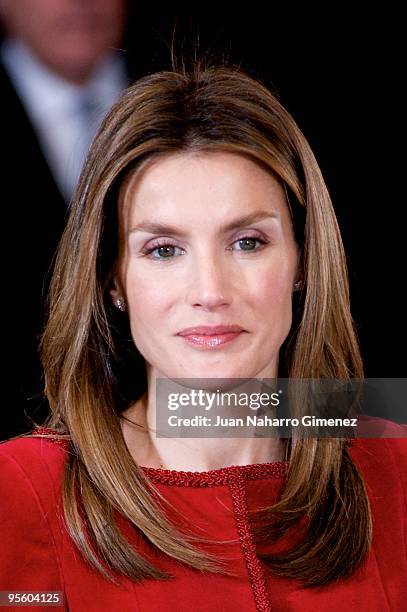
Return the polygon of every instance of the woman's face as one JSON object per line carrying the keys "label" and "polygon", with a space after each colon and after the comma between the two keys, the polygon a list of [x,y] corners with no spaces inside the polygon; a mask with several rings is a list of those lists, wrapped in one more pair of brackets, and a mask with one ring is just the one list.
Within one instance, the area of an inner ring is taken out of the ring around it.
{"label": "woman's face", "polygon": [[125,297],[134,342],[146,361],[149,375],[172,378],[272,378],[277,377],[279,350],[290,329],[292,320],[292,295],[299,258],[283,188],[266,170],[239,154],[218,152],[201,154],[191,153],[173,154],[153,160],[134,175],[121,196],[120,208],[122,241],[118,275],[111,293],[113,298]]}

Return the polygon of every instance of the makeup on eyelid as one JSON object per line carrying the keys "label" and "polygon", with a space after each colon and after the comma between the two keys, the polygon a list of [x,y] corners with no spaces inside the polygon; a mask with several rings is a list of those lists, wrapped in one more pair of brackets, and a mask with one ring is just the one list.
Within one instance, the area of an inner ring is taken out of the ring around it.
{"label": "makeup on eyelid", "polygon": [[[246,253],[257,252],[263,248],[266,245],[271,241],[259,233],[252,230],[252,234],[246,232],[235,238],[226,250],[230,250],[244,252]],[[145,255],[150,255],[159,248],[171,248],[178,249],[185,252],[185,250],[169,238],[157,238],[143,247],[140,251]],[[235,249],[231,248],[237,243],[241,243],[245,241],[254,241],[256,247],[247,249],[245,248]],[[173,257],[165,258],[152,257],[155,259],[169,259]]]}

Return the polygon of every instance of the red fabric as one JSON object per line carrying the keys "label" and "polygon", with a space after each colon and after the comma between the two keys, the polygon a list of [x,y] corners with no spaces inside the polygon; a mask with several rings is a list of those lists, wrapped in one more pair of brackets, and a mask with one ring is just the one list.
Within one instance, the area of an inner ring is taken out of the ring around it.
{"label": "red fabric", "polygon": [[406,502],[407,480],[407,439],[400,439],[407,432],[400,425],[400,438],[354,441],[349,453],[364,475],[373,513],[373,545],[367,561],[352,577],[324,587],[303,590],[299,581],[277,578],[264,569],[258,558],[247,518],[248,511],[274,502],[284,481],[287,465],[281,462],[251,466],[231,467],[204,473],[193,473],[144,468],[146,474],[178,512],[171,516],[176,523],[186,518],[194,532],[222,543],[207,547],[230,560],[235,576],[206,575],[185,567],[140,543],[127,523],[120,521],[123,531],[142,547],[144,552],[175,577],[167,582],[147,581],[139,585],[121,577],[119,586],[110,583],[88,566],[66,533],[61,515],[60,491],[66,451],[64,445],[39,437],[13,440],[0,445],[0,590],[64,591],[69,610],[76,612],[107,611],[223,611],[290,611],[313,612],[321,610],[371,612],[399,611],[407,609],[407,515]]}

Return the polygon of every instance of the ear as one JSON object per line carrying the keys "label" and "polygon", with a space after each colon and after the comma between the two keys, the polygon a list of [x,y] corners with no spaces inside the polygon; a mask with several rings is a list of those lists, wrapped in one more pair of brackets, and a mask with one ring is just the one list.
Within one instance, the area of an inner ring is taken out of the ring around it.
{"label": "ear", "polygon": [[295,275],[295,279],[293,285],[293,292],[298,291],[302,289],[304,285],[304,280],[305,276],[304,272],[303,265],[302,253],[300,251],[296,274]]}
{"label": "ear", "polygon": [[111,275],[113,276],[108,284],[110,289],[108,289],[113,305],[121,310],[125,310],[125,304],[124,291],[120,282],[115,275]]}
{"label": "ear", "polygon": [[116,299],[121,296],[121,292],[119,283],[115,277],[112,277],[112,278],[109,283],[109,288],[108,290],[112,300],[114,301]]}

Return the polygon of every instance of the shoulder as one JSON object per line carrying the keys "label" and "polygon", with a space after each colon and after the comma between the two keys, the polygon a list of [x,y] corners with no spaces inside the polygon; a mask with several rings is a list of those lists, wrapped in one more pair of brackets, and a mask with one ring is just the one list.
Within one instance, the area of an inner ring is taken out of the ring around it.
{"label": "shoulder", "polygon": [[60,590],[61,579],[59,567],[61,532],[61,500],[60,493],[64,463],[66,458],[66,451],[62,446],[44,438],[36,437],[23,437],[0,444],[0,488],[2,495],[2,501],[0,505],[0,537],[2,544],[0,555],[0,588],[7,589],[17,588],[21,590],[27,588]]}
{"label": "shoulder", "polygon": [[0,444],[0,454],[1,474],[5,470],[16,475],[21,474],[27,478],[44,479],[45,471],[49,471],[48,476],[57,476],[61,470],[65,461],[67,453],[67,446],[65,442],[61,441],[55,441],[45,437],[37,436],[28,437],[24,436],[7,441]]}
{"label": "shoulder", "polygon": [[360,438],[382,438],[407,439],[407,424],[400,424],[384,418],[362,414],[357,415],[357,425],[356,436]]}
{"label": "shoulder", "polygon": [[[67,451],[66,447],[49,439],[35,436],[17,438],[0,444],[0,486],[3,498],[8,500],[7,504],[20,505],[21,511],[35,500],[35,504],[45,512],[47,507],[54,504],[59,493]],[[5,508],[4,502],[1,507]]]}
{"label": "shoulder", "polygon": [[352,441],[351,447],[357,456],[370,455],[373,449],[377,458],[384,459],[393,463],[401,462],[402,466],[407,460],[407,424],[400,424],[386,419],[364,415],[359,415],[356,436]]}
{"label": "shoulder", "polygon": [[350,446],[350,455],[352,459],[360,469],[367,483],[373,488],[386,488],[391,493],[399,492],[407,504],[407,425],[393,422],[385,419],[370,416],[365,418],[362,427],[359,431],[362,437],[353,439]]}

